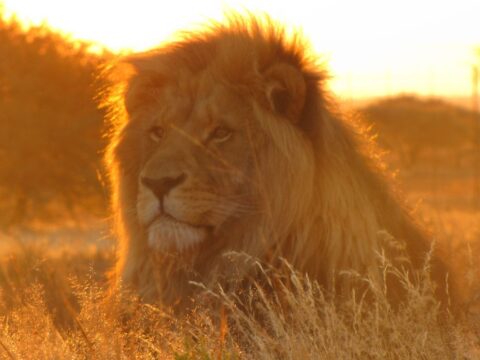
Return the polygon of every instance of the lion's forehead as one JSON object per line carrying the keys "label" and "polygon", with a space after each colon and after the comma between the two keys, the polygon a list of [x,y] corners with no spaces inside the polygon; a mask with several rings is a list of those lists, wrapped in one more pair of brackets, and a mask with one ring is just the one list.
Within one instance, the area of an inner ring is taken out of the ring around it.
{"label": "lion's forehead", "polygon": [[219,122],[224,122],[233,127],[242,125],[241,121],[245,119],[251,100],[243,94],[241,90],[234,86],[229,84],[222,80],[201,74],[187,79],[178,78],[173,82],[165,87],[159,100],[157,112],[160,120],[167,125],[197,128],[201,130],[215,125]]}

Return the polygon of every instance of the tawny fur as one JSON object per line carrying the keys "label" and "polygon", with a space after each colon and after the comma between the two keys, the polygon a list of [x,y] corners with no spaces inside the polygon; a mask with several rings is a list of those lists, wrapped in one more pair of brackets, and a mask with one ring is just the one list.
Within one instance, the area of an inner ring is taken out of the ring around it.
{"label": "tawny fur", "polygon": [[[382,281],[379,256],[384,249],[395,264],[395,251],[389,251],[382,240],[389,234],[400,242],[404,242],[411,265],[400,265],[415,268],[423,267],[430,245],[409,214],[394,196],[372,157],[369,141],[348,118],[339,114],[325,89],[326,74],[305,41],[299,35],[287,36],[282,27],[268,20],[234,15],[224,23],[214,23],[197,33],[183,33],[180,38],[153,51],[128,57],[123,61],[132,71],[116,81],[107,98],[113,132],[106,157],[112,191],[112,206],[118,243],[118,258],[114,273],[115,283],[135,289],[145,300],[157,300],[170,305],[191,297],[194,291],[189,279],[211,284],[231,275],[222,255],[232,250],[245,252],[270,264],[282,256],[302,273],[307,273],[327,288],[332,288],[334,283],[344,288],[349,284],[337,275],[343,270],[352,270]],[[142,119],[151,116],[153,104],[168,100],[162,92],[165,82],[171,81],[194,101],[208,102],[207,94],[182,82],[193,77],[226,84],[250,104],[250,118],[245,133],[251,134],[250,172],[237,175],[247,177],[253,188],[255,211],[237,214],[225,220],[217,235],[186,254],[156,250],[149,247],[136,210],[140,174],[148,156],[144,150],[147,139],[137,134],[142,132]],[[438,283],[438,293],[445,293],[446,268],[435,252],[432,263],[432,276]]]}

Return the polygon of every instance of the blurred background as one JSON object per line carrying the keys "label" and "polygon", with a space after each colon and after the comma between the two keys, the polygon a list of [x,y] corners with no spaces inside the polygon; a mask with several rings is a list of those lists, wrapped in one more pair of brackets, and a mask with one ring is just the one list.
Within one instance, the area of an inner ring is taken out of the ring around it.
{"label": "blurred background", "polygon": [[13,243],[45,241],[56,246],[68,248],[75,242],[78,248],[111,248],[112,243],[108,233],[107,197],[101,160],[105,144],[103,110],[97,107],[96,93],[105,85],[98,75],[100,66],[120,54],[148,49],[171,37],[176,30],[194,27],[208,19],[221,19],[223,10],[234,9],[268,12],[272,17],[288,24],[294,31],[303,31],[330,70],[332,78],[329,86],[345,109],[358,112],[376,135],[390,172],[397,172],[397,181],[404,194],[438,239],[448,244],[453,253],[480,250],[480,125],[479,102],[480,40],[480,2],[466,0],[452,1],[327,1],[321,2],[295,1],[295,5],[274,1],[177,1],[164,5],[157,1],[43,1],[13,0],[0,2],[0,255]]}

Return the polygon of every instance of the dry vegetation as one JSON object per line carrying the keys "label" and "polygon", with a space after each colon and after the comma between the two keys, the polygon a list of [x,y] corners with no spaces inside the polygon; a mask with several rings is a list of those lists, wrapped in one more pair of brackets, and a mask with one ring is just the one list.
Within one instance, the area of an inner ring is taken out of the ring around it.
{"label": "dry vegetation", "polygon": [[[46,248],[28,247],[4,260],[0,274],[1,298],[0,357],[8,359],[134,359],[164,358],[187,359],[355,359],[476,359],[480,354],[479,349],[480,329],[473,319],[456,319],[441,312],[430,291],[427,279],[418,286],[405,283],[409,295],[405,305],[396,310],[391,308],[382,289],[370,289],[370,298],[366,301],[360,293],[352,293],[351,298],[340,301],[325,295],[317,285],[287,266],[279,270],[263,269],[265,281],[276,280],[278,289],[273,293],[264,292],[260,286],[254,287],[240,298],[216,288],[206,292],[203,302],[189,315],[177,317],[166,309],[137,302],[133,297],[129,300],[105,299],[103,274],[106,266],[111,260],[108,252],[84,253],[77,251],[56,257],[49,254]],[[252,261],[239,254],[240,261]]]}
{"label": "dry vegetation", "polygon": [[[405,283],[409,296],[402,308],[391,309],[383,289],[370,288],[367,301],[360,292],[340,301],[331,294],[324,294],[317,284],[285,265],[282,269],[261,268],[265,283],[276,282],[275,292],[265,292],[263,286],[254,286],[239,297],[216,288],[205,291],[205,296],[190,315],[177,316],[167,309],[137,302],[133,295],[129,300],[105,299],[106,272],[113,262],[113,241],[109,237],[105,222],[93,219],[104,213],[104,194],[98,177],[101,142],[101,113],[89,100],[94,69],[107,55],[90,55],[84,46],[72,45],[65,39],[42,28],[24,31],[14,22],[0,22],[0,139],[0,193],[2,197],[0,220],[0,359],[407,359],[480,359],[480,306],[475,307],[475,288],[479,275],[477,265],[480,252],[480,211],[473,194],[476,156],[471,135],[472,114],[439,101],[423,101],[413,98],[401,98],[379,102],[362,110],[379,133],[379,142],[389,149],[386,159],[400,169],[398,181],[417,208],[417,215],[423,218],[438,241],[446,245],[457,276],[462,281],[465,298],[473,301],[469,313],[454,316],[442,311],[432,296],[426,267],[421,284]],[[238,253],[234,261],[255,261]],[[59,149],[71,149],[60,156]],[[53,78],[53,71],[62,71]]]}

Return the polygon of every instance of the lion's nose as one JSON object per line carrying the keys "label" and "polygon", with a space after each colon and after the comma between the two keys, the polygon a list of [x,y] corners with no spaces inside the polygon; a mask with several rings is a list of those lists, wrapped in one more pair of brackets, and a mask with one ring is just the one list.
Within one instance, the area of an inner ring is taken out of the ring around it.
{"label": "lion's nose", "polygon": [[145,177],[141,177],[141,183],[151,190],[159,200],[162,200],[165,195],[175,187],[181,184],[186,178],[186,174],[182,174],[176,177],[167,177],[156,179]]}

